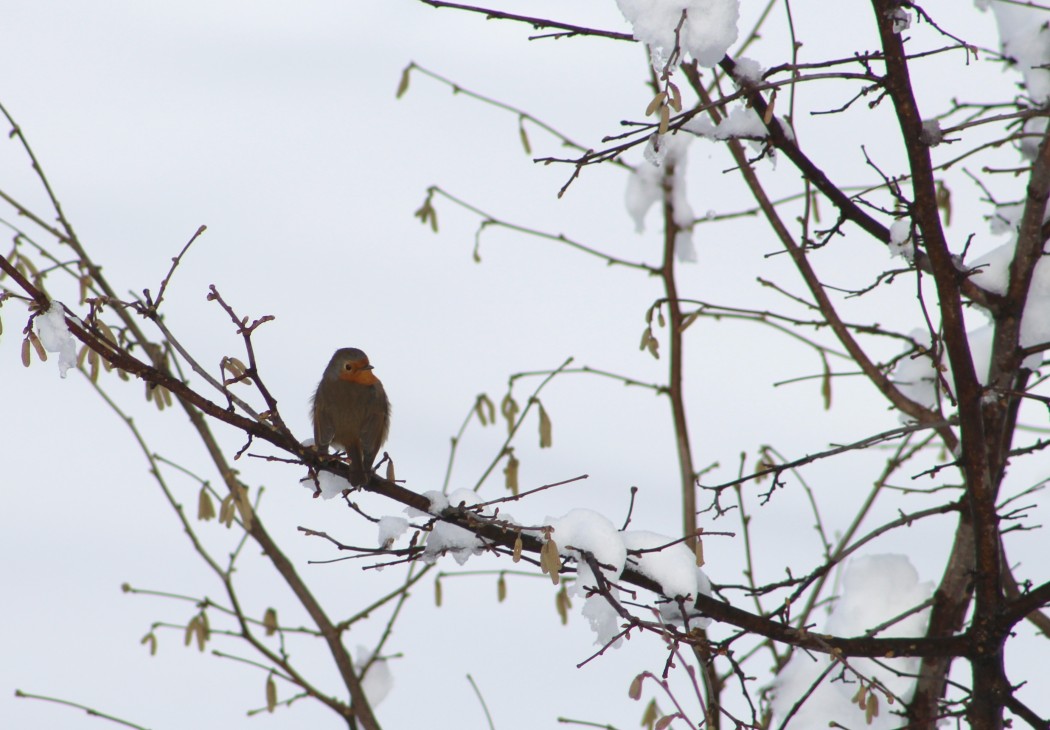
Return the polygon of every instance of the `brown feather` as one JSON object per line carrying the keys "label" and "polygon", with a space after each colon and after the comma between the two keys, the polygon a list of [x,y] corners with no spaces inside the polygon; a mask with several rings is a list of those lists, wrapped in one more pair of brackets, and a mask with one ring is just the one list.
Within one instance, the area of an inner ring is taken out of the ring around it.
{"label": "brown feather", "polygon": [[390,404],[382,384],[374,375],[366,355],[356,348],[342,348],[334,354],[315,392],[312,409],[315,442],[319,450],[326,452],[333,443],[346,451],[351,461],[351,484],[357,487],[367,483],[376,457],[388,435],[390,418]]}

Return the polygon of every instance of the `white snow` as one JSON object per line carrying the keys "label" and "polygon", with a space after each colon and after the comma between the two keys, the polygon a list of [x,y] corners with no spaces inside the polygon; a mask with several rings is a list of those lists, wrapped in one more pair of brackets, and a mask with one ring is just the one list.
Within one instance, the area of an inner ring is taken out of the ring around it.
{"label": "white snow", "polygon": [[[1020,344],[1023,348],[1050,342],[1050,257],[1042,256],[1035,266],[1021,322]],[[1009,267],[1014,255],[1016,240],[1016,235],[1009,242],[974,260],[969,266],[978,270],[971,276],[974,283],[996,294],[1005,294],[1009,284]],[[1025,367],[1035,368],[1041,360],[1041,356],[1035,353],[1024,362]]]}
{"label": "white snow", "polygon": [[[649,531],[626,531],[621,533],[621,538],[628,553],[627,564],[643,575],[652,579],[661,585],[663,594],[669,598],[682,597],[695,597],[697,590],[696,562],[694,553],[681,542],[671,545],[673,538]],[[657,552],[646,552],[639,555],[629,554],[633,550],[651,550],[662,546],[667,546]]]}
{"label": "white snow", "polygon": [[409,526],[408,520],[402,517],[394,516],[384,516],[379,518],[378,527],[378,543],[381,548],[388,548],[394,544],[407,530]]}
{"label": "white snow", "polygon": [[919,136],[923,142],[931,147],[936,146],[944,141],[944,134],[938,119],[931,119],[922,121],[922,130]]}
{"label": "white snow", "polygon": [[[692,235],[692,228],[680,228],[675,235],[675,256],[678,261],[686,263],[695,263],[697,260],[697,254]],[[681,208],[675,208],[677,212]]]}
{"label": "white snow", "polygon": [[[985,289],[999,295],[1005,294],[1009,284],[1009,267],[1014,255],[1016,244],[1016,237],[1012,237],[1010,241],[975,259],[970,263],[970,267],[976,270],[972,275],[973,281]],[[1034,279],[1047,276],[1042,272],[1045,256],[1037,265],[1034,274]],[[1033,288],[1036,283],[1033,279]]]}
{"label": "white snow", "polygon": [[449,506],[449,501],[447,496],[442,492],[435,490],[431,490],[423,493],[423,497],[429,499],[430,507],[428,511],[423,511],[410,507],[405,507],[404,512],[411,517],[427,517],[438,514]]}
{"label": "white snow", "polygon": [[[1021,72],[1028,95],[1038,107],[1050,102],[1050,30],[1047,26],[1048,15],[1043,7],[1030,7],[998,0],[983,0],[976,3],[981,10],[991,9],[998,23],[1001,45],[1004,55],[1016,61],[1016,69]],[[1039,142],[1047,127],[1047,117],[1037,117],[1026,121],[1023,130],[1028,136],[1021,141],[1021,153],[1028,159],[1034,159]]]}
{"label": "white snow", "polygon": [[889,250],[892,257],[902,257],[910,262],[914,261],[915,249],[912,239],[912,222],[910,218],[899,218],[890,226],[890,241]]}
{"label": "white snow", "polygon": [[[442,555],[451,553],[459,565],[464,565],[471,556],[480,554],[484,549],[484,542],[469,530],[450,523],[438,520],[434,524],[426,539],[423,558],[428,564],[432,564]],[[479,497],[475,491],[464,489],[457,489],[447,496],[434,490],[423,493],[431,502],[431,514],[435,515],[450,507],[457,508],[462,504],[467,507],[478,503]],[[419,512],[406,507],[407,513]]]}
{"label": "white snow", "polygon": [[981,384],[987,384],[990,366],[994,333],[994,326],[989,325],[980,327],[967,332],[967,338],[970,346],[976,377]]}
{"label": "white snow", "polygon": [[[683,599],[686,616],[677,600],[661,601],[657,609],[664,620],[672,624],[704,628],[711,622],[692,607],[699,592],[710,596],[711,586],[706,574],[695,566],[695,555],[688,547],[668,536],[646,531],[621,532],[604,516],[592,510],[576,508],[559,517],[548,517],[542,522],[551,528],[550,537],[558,547],[559,555],[575,562],[576,579],[568,590],[571,596],[583,599],[582,613],[595,633],[595,643],[603,646],[613,640],[621,628],[622,620],[605,595],[595,593],[598,581],[583,554],[590,553],[601,567],[602,572],[609,581],[615,581],[627,565],[657,582],[667,599]],[[484,550],[485,543],[468,530],[439,520],[435,522],[426,539],[423,559],[431,565],[442,555],[451,553],[460,565]],[[387,547],[409,527],[407,520],[397,517],[380,518],[379,533],[380,544]],[[478,496],[469,489],[451,493],[446,503],[475,502]],[[427,493],[435,512],[445,499],[439,492]],[[609,595],[618,601],[619,590],[609,585]],[[656,548],[661,549],[629,556],[627,550],[650,550]],[[543,531],[530,531],[541,537]]]}
{"label": "white snow", "polygon": [[[1024,204],[1016,203],[997,207],[995,213],[990,220],[990,229],[993,234],[1013,234],[1006,243],[969,262],[969,268],[973,269],[972,280],[984,289],[999,295],[1005,294],[1009,285],[1009,268],[1015,252],[1018,229],[1024,210]],[[1050,263],[1044,255],[1036,265],[1022,319],[1020,342],[1023,348],[1050,341]],[[981,328],[990,330],[988,334],[970,333],[971,340],[986,341],[989,354],[991,341],[990,328]],[[1033,354],[1024,363],[1025,367],[1036,368],[1041,360],[1040,354]],[[1044,224],[1050,217],[1050,208],[1042,216]],[[987,358],[982,367],[987,373]]]}
{"label": "white snow", "polygon": [[710,139],[717,139],[716,135],[717,127],[707,115],[697,115],[682,125],[682,129],[703,138]]}
{"label": "white snow", "polygon": [[[707,116],[696,116],[681,126],[682,130],[710,140],[723,141],[736,138],[747,140],[750,148],[756,152],[762,152],[766,146],[765,140],[769,137],[768,130],[762,119],[754,109],[743,105],[736,105],[716,126]],[[779,116],[775,117],[787,139],[793,141],[795,137],[793,129],[784,117]],[[766,156],[775,164],[775,150],[769,149]]]}
{"label": "white snow", "polygon": [[[581,555],[581,551],[588,551],[603,566],[602,571],[609,580],[615,580],[622,572],[626,558],[626,550],[620,533],[606,517],[594,511],[578,508],[570,511],[560,518],[547,517],[543,522],[554,528],[551,537],[557,545],[561,556],[576,559],[577,579],[569,591],[569,595],[584,597],[582,614],[589,622],[596,635],[595,643],[601,645],[608,643],[619,631],[619,616],[603,595],[595,594],[588,597],[588,589],[596,588],[598,583],[590,567]],[[618,591],[611,587],[610,592],[614,599],[618,596]],[[619,639],[613,646],[620,646]]]}
{"label": "white snow", "polygon": [[700,65],[712,67],[719,63],[738,36],[739,0],[617,0],[618,7],[632,27],[635,38],[647,44],[652,54],[654,68],[662,68],[675,47],[675,30],[682,21],[683,12],[687,15],[680,32],[680,46],[683,53],[697,60]]}
{"label": "white snow", "polygon": [[734,75],[737,80],[746,82],[752,84],[758,84],[762,82],[763,74],[765,70],[761,64],[753,59],[745,57],[735,58],[735,64]]}
{"label": "white snow", "polygon": [[[990,218],[990,229],[992,233],[998,235],[1006,233],[1016,234],[1019,230],[1025,207],[1024,202],[1018,202],[996,206],[995,212]],[[1043,212],[1042,222],[1046,223],[1050,218],[1050,207]]]}
{"label": "white snow", "polygon": [[1028,120],[1023,127],[1023,131],[1025,135],[1020,142],[1021,153],[1026,159],[1034,161],[1037,155],[1040,141],[1045,133],[1048,120],[1046,116],[1039,116]]}
{"label": "white snow", "polygon": [[767,136],[767,130],[761,118],[753,108],[740,105],[734,107],[726,118],[721,121],[716,129],[715,138],[721,140],[737,137],[753,137],[763,139]]}
{"label": "white snow", "polygon": [[[461,506],[468,507],[472,506],[480,502],[481,500],[477,493],[472,490],[466,489],[457,489],[447,495],[447,506],[457,508]],[[432,511],[436,507],[432,498]],[[427,496],[431,495],[428,491]]]}
{"label": "white snow", "polygon": [[903,8],[896,8],[891,13],[891,17],[893,21],[893,32],[899,34],[910,27],[912,22],[911,15]]}
{"label": "white snow", "polygon": [[625,202],[628,213],[634,221],[636,232],[641,233],[645,228],[645,218],[652,205],[662,199],[662,170],[658,166],[651,164],[641,164],[629,175],[625,198]]}
{"label": "white snow", "polygon": [[[1036,264],[1022,317],[1019,340],[1020,346],[1025,348],[1050,343],[1050,257],[1044,256]],[[938,373],[929,354],[899,361],[891,377],[905,395],[927,407],[935,407],[938,400],[937,379]],[[1009,268],[1014,255],[1016,240],[1016,233],[1008,242],[969,262],[968,268],[972,270],[971,278],[974,283],[994,294],[1002,295],[1006,293],[1009,283]],[[994,327],[990,324],[970,329],[967,334],[977,377],[980,383],[987,384],[992,353]],[[992,219],[992,229],[1004,231],[1016,230],[1014,222],[1020,214],[1014,205],[1000,209],[996,217]],[[900,219],[891,226],[891,253],[896,245],[911,246],[910,241],[901,244],[897,242],[903,234],[909,219]],[[1023,361],[1023,366],[1035,370],[1044,356],[1035,352]],[[910,335],[917,341],[927,346],[930,342],[929,332],[915,329]],[[947,360],[943,359],[941,365],[944,369],[943,378],[951,384],[952,376]]]}
{"label": "white snow", "polygon": [[[855,637],[923,603],[932,593],[932,583],[919,583],[917,574],[906,556],[899,555],[874,555],[853,560],[847,568],[842,591],[826,623],[825,632],[839,637]],[[902,717],[892,712],[901,708],[899,703],[891,705],[880,695],[880,713],[866,726],[864,712],[852,699],[858,689],[857,676],[839,665],[832,668],[791,721],[790,727],[806,728],[827,727],[831,721],[847,727],[864,727],[880,730],[902,727]],[[777,725],[827,668],[830,660],[827,655],[797,651],[777,678],[772,705]],[[918,659],[866,659],[850,659],[850,666],[867,679],[876,679],[894,695],[906,701],[914,689],[913,673],[918,669]],[[917,637],[924,633],[928,617],[928,608],[910,615],[879,634],[884,637]]]}
{"label": "white snow", "polygon": [[998,206],[990,221],[990,229],[993,234],[1001,234],[1011,232],[1016,233],[1019,227],[1020,222],[1024,209],[1023,203],[1016,203]]}
{"label": "white snow", "polygon": [[761,118],[754,109],[741,104],[733,107],[717,126],[712,123],[709,118],[702,116],[695,117],[683,125],[683,129],[699,136],[721,141],[733,138],[745,137],[755,139],[764,139],[769,135]]}
{"label": "white snow", "polygon": [[991,9],[999,27],[1001,44],[1004,54],[1017,61],[1017,70],[1022,73],[1028,93],[1036,104],[1043,104],[1050,99],[1050,71],[1047,67],[1050,62],[1050,31],[1047,27],[1048,15],[1044,8],[1026,7],[1020,4],[991,0],[990,2],[978,3],[978,7]]}
{"label": "white snow", "polygon": [[646,145],[643,150],[643,157],[646,162],[655,167],[661,166],[667,154],[668,149],[665,143],[667,135],[661,135],[657,133],[653,133],[648,139]]}
{"label": "white snow", "polygon": [[[616,635],[620,629],[620,617],[610,603],[602,595],[593,595],[585,600],[581,612],[588,621],[596,636],[594,644],[603,646],[611,641]],[[615,648],[619,648],[623,642],[622,638],[617,640],[611,645]],[[619,593],[614,587],[609,590],[614,598],[618,598]]]}
{"label": "white snow", "polygon": [[[383,701],[393,687],[393,680],[388,660],[381,658],[371,664],[362,680],[362,688],[371,706],[376,706]],[[365,646],[358,645],[356,653],[356,659],[354,663],[355,669],[359,672],[368,664],[374,653]]]}
{"label": "white snow", "polygon": [[451,553],[459,565],[464,565],[471,556],[480,554],[484,548],[484,542],[468,530],[444,521],[438,520],[434,524],[426,539],[423,559],[429,564],[435,563],[440,556]]}
{"label": "white snow", "polygon": [[1016,243],[1016,238],[1008,243],[1000,246],[970,262],[970,266],[974,271],[972,278],[974,283],[991,292],[1000,295],[1006,292],[1009,282],[1009,266],[1013,256]]}
{"label": "white snow", "polygon": [[59,352],[59,360],[58,365],[61,378],[66,378],[68,370],[76,365],[76,343],[65,321],[65,307],[57,300],[52,300],[49,309],[35,318],[36,331],[41,344],[47,352]]}
{"label": "white snow", "polygon": [[312,492],[316,492],[320,489],[320,495],[323,499],[328,500],[341,495],[346,490],[351,490],[355,488],[345,479],[333,473],[325,471],[322,471],[317,474],[317,481],[310,477],[306,477],[300,480],[301,484]]}
{"label": "white snow", "polygon": [[621,574],[626,560],[626,549],[618,529],[604,516],[592,510],[577,508],[570,511],[560,518],[547,517],[543,523],[553,528],[552,537],[558,547],[560,555],[577,560],[577,579],[572,591],[574,595],[586,595],[586,587],[597,587],[597,581],[588,564],[581,555],[581,551],[590,552],[603,567],[603,572],[607,578],[614,580]]}
{"label": "white snow", "polygon": [[[931,341],[929,331],[922,329],[915,329],[909,335],[914,341],[927,348],[927,353],[909,355],[898,361],[891,375],[891,379],[902,393],[912,400],[928,408],[936,408],[944,394],[942,385],[939,380],[941,375],[930,351]],[[943,374],[947,382],[951,383],[947,372]]]}
{"label": "white snow", "polygon": [[669,165],[671,165],[670,193],[675,223],[679,228],[675,240],[675,255],[678,260],[684,262],[696,262],[697,256],[692,237],[692,228],[695,216],[688,199],[686,177],[688,156],[687,151],[691,138],[685,135],[653,135],[647,148],[646,160],[651,164],[641,164],[629,177],[625,198],[626,207],[635,223],[636,231],[640,232],[644,230],[645,217],[653,205],[664,198],[664,178]]}
{"label": "white snow", "polygon": [[[677,601],[659,603],[659,609],[662,619],[668,623],[683,626],[688,623],[688,629],[699,628],[706,628],[711,624],[711,619],[706,617],[699,611],[695,609],[694,600],[681,605]],[[694,566],[694,571],[696,578],[697,589],[700,594],[711,596],[711,582],[703,570]]]}
{"label": "white snow", "polygon": [[[611,580],[616,580],[626,564],[659,583],[668,598],[681,597],[685,599],[689,627],[705,627],[711,622],[691,609],[698,591],[710,595],[710,583],[705,575],[696,567],[694,554],[681,543],[671,545],[673,538],[646,531],[619,532],[604,515],[585,509],[573,509],[561,518],[547,518],[544,523],[554,527],[552,538],[558,546],[561,556],[576,559],[577,577],[570,595],[585,597],[582,612],[596,635],[595,644],[602,645],[609,643],[620,630],[622,619],[606,598],[598,593],[588,597],[588,589],[596,586],[597,582],[589,566],[581,558],[580,551],[588,551],[604,566],[603,573]],[[678,602],[661,602],[658,610],[665,621],[679,625],[687,623]],[[660,551],[628,556],[628,550],[649,549],[663,547]],[[620,594],[615,587],[610,587],[610,595],[616,600]],[[620,639],[612,645],[618,648]]]}
{"label": "white snow", "polygon": [[[706,628],[710,623],[710,619],[704,617],[692,608],[698,592],[709,596],[711,591],[709,578],[696,565],[695,555],[687,546],[680,542],[672,545],[674,538],[648,531],[625,531],[620,534],[628,552],[627,565],[660,584],[663,595],[671,599],[682,598],[685,605],[680,605],[677,601],[661,602],[658,610],[665,621],[678,625],[684,624],[688,618],[689,628]],[[662,547],[659,551],[632,555],[630,550],[649,550]]]}

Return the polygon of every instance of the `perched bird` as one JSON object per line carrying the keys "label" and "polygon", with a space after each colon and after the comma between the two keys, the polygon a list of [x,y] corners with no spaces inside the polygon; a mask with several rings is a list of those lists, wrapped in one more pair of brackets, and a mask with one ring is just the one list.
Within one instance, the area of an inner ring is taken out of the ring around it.
{"label": "perched bird", "polygon": [[358,348],[343,348],[336,351],[324,372],[313,399],[312,406],[315,445],[323,453],[327,453],[329,445],[334,443],[344,448],[350,459],[350,482],[354,487],[367,484],[377,454],[387,437],[390,419],[390,406],[383,385],[376,376],[366,354]]}

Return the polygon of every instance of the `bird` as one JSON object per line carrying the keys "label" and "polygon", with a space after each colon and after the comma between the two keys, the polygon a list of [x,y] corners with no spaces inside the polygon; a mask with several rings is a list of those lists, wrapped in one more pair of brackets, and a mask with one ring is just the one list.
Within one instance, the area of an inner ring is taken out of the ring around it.
{"label": "bird", "polygon": [[390,405],[383,385],[376,376],[366,354],[358,348],[341,348],[335,352],[325,370],[312,400],[312,411],[315,447],[327,454],[330,444],[337,444],[345,450],[350,460],[350,482],[352,486],[363,486],[369,481],[374,461],[388,434],[390,421]]}

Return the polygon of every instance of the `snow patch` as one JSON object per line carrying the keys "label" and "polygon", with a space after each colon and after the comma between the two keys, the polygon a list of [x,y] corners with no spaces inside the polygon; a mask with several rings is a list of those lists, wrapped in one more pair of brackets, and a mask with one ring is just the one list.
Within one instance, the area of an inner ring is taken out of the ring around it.
{"label": "snow patch", "polygon": [[763,75],[765,70],[761,64],[753,59],[742,57],[735,60],[734,76],[737,81],[742,81],[751,84],[760,84],[763,80]]}
{"label": "snow patch", "polygon": [[[627,564],[635,570],[660,584],[662,594],[668,598],[681,600],[664,601],[659,604],[659,610],[662,618],[669,623],[680,625],[688,623],[688,628],[705,628],[712,622],[695,610],[694,605],[698,593],[711,595],[711,584],[705,573],[696,566],[694,553],[681,542],[673,544],[674,538],[647,531],[624,531],[621,537],[628,551]],[[636,555],[630,554],[632,550],[654,550]]]}
{"label": "snow patch", "polygon": [[[836,601],[826,624],[826,632],[840,637],[855,637],[920,605],[932,595],[933,585],[928,582],[920,583],[916,572],[907,557],[900,555],[875,555],[852,560],[846,571],[842,594]],[[899,704],[889,705],[880,694],[880,713],[865,724],[864,710],[851,700],[858,690],[855,673],[845,671],[845,681],[835,681],[841,672],[834,667],[823,679],[792,719],[791,727],[826,727],[832,722],[848,727],[864,727],[879,730],[902,727],[902,718],[892,711],[901,709]],[[828,655],[796,652],[777,678],[772,706],[775,717],[774,726],[785,718],[799,698],[804,696],[828,667]],[[875,660],[854,658],[849,664],[864,677],[876,680],[898,697],[908,702],[914,689],[914,675],[920,664],[916,658]],[[921,637],[926,629],[929,608],[910,614],[878,635],[885,637]]]}
{"label": "snow patch", "polygon": [[428,564],[434,564],[440,556],[451,553],[459,565],[464,565],[470,557],[480,554],[484,548],[484,542],[471,532],[463,528],[438,519],[433,525],[431,530],[426,539],[423,558]]}
{"label": "snow patch", "polygon": [[402,517],[392,516],[384,516],[379,518],[378,527],[378,542],[380,547],[385,549],[391,547],[407,530],[409,526],[408,520]]}
{"label": "snow patch", "polygon": [[428,490],[421,495],[428,500],[430,504],[428,511],[422,511],[412,507],[405,507],[404,512],[410,517],[429,517],[440,513],[449,506],[449,501],[447,496],[442,492],[435,490]]}
{"label": "snow patch", "polygon": [[[1023,75],[1023,82],[1028,94],[1037,106],[1045,105],[1050,99],[1050,36],[1045,9],[997,0],[986,0],[976,4],[982,10],[991,9],[998,25],[1002,50],[1004,55],[1016,61],[1015,68]],[[1047,117],[1037,117],[1028,120],[1022,128],[1025,135],[1020,144],[1022,156],[1030,160],[1035,160],[1040,140],[1047,129]]]}
{"label": "snow patch", "polygon": [[737,105],[730,110],[729,114],[716,125],[707,117],[695,117],[684,125],[683,129],[699,136],[720,141],[740,137],[756,139],[765,139],[768,135],[767,129],[761,118],[753,108]]}
{"label": "snow patch", "polygon": [[[485,542],[472,532],[457,525],[439,520],[432,525],[431,532],[427,535],[422,558],[429,564],[434,564],[441,555],[451,554],[459,565],[465,564],[469,558],[484,551]],[[477,493],[466,489],[458,489],[446,496],[440,492],[430,490],[423,495],[430,500],[430,513],[436,515],[449,508],[469,507],[479,501]]]}
{"label": "snow patch", "polygon": [[[936,409],[944,395],[941,381],[940,362],[935,363],[933,359],[932,344],[929,332],[922,329],[915,329],[909,334],[913,340],[926,348],[926,352],[910,354],[898,361],[891,375],[891,379],[905,396],[927,408]],[[947,381],[947,372],[943,375]]]}
{"label": "snow patch", "polygon": [[897,7],[890,14],[893,24],[893,33],[899,34],[911,27],[911,15],[903,8]]}
{"label": "snow patch", "polygon": [[[682,597],[695,597],[697,592],[696,558],[693,552],[681,542],[671,545],[673,538],[649,531],[626,531],[621,534],[621,538],[628,553],[627,562],[633,569],[660,584],[662,593],[669,598]],[[663,548],[657,551],[644,552],[639,555],[630,554],[630,551],[651,550]]]}
{"label": "snow patch", "polygon": [[739,0],[617,0],[618,7],[632,27],[635,38],[649,46],[654,68],[662,69],[675,48],[676,29],[680,23],[679,44],[683,54],[690,56],[703,66],[712,67],[718,64],[738,37]]}
{"label": "snow patch", "polygon": [[[1050,342],[1050,256],[1043,255],[1036,264],[1022,316],[1020,332],[1020,346],[1026,348]],[[972,264],[972,268],[977,270],[972,274],[972,280],[981,287],[996,294],[1005,294],[1009,286],[1010,264],[1013,259],[1016,245],[1016,235],[1012,240],[976,259]],[[1035,353],[1025,360],[1023,366],[1034,370],[1041,360],[1041,354]]]}
{"label": "snow patch", "polygon": [[941,144],[944,140],[944,135],[939,120],[935,119],[923,120],[920,135],[921,141],[931,147]]}
{"label": "snow patch", "polygon": [[47,352],[59,352],[59,360],[58,365],[61,378],[66,378],[68,370],[76,366],[76,343],[65,321],[65,307],[57,300],[52,300],[49,309],[35,318],[36,331],[41,344]]}
{"label": "snow patch", "polygon": [[912,236],[912,222],[910,218],[901,218],[894,221],[890,228],[890,239],[889,250],[892,257],[902,257],[910,262],[914,262],[915,248]]}
{"label": "snow patch", "polygon": [[[620,617],[610,603],[602,595],[593,595],[584,601],[581,613],[588,621],[596,635],[595,644],[603,646],[610,643],[620,630]],[[611,644],[615,648],[619,648],[623,641],[621,637]],[[618,598],[618,591],[612,587],[611,592],[614,598]]]}
{"label": "snow patch", "polygon": [[[383,701],[393,687],[393,680],[388,660],[384,658],[380,658],[372,662],[362,680],[361,685],[370,705],[376,706]],[[372,659],[375,654],[366,647],[359,645],[357,648],[354,666],[359,674]]]}
{"label": "snow patch", "polygon": [[547,517],[543,523],[553,528],[552,537],[558,547],[560,556],[577,560],[577,580],[571,592],[575,595],[585,596],[588,588],[596,588],[599,584],[589,565],[582,555],[584,551],[590,553],[601,566],[606,579],[615,580],[622,572],[626,558],[626,548],[618,530],[605,516],[588,509],[576,508],[559,518]]}
{"label": "snow patch", "polygon": [[312,477],[306,477],[300,480],[301,484],[312,492],[317,493],[319,490],[321,498],[328,500],[341,495],[344,491],[355,489],[348,480],[333,473],[326,471],[319,471],[316,476],[316,480]]}
{"label": "snow patch", "polygon": [[639,165],[629,178],[625,198],[626,209],[635,223],[636,231],[643,232],[646,215],[655,203],[663,199],[665,177],[670,169],[670,193],[675,225],[679,228],[675,240],[675,253],[678,260],[684,262],[696,262],[697,256],[692,237],[692,228],[695,217],[688,200],[686,178],[688,156],[687,151],[691,138],[685,135],[653,135],[646,149],[646,159],[650,164]]}

